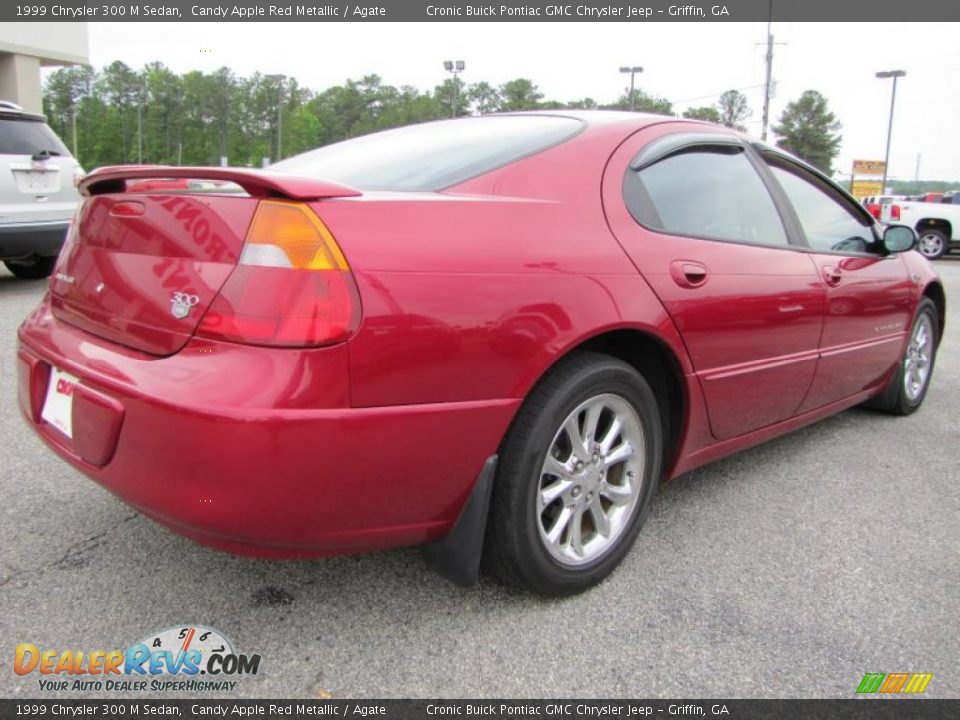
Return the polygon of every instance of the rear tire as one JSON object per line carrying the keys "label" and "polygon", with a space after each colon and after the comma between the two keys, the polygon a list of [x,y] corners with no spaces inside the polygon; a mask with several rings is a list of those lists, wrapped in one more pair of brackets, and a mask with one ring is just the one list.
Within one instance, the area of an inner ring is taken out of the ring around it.
{"label": "rear tire", "polygon": [[526,398],[502,446],[492,497],[483,566],[502,580],[546,596],[566,596],[581,592],[606,578],[629,551],[641,527],[661,473],[663,432],[655,395],[644,378],[632,366],[606,355],[585,352],[569,357],[549,373]]}
{"label": "rear tire", "polygon": [[21,279],[41,279],[49,277],[52,272],[57,259],[56,257],[32,256],[28,258],[4,260],[4,264],[12,274]]}
{"label": "rear tire", "polygon": [[948,245],[948,238],[945,232],[934,228],[929,228],[923,230],[918,233],[919,238],[917,248],[917,250],[929,260],[935,260],[940,258],[946,253]]}
{"label": "rear tire", "polygon": [[928,298],[924,298],[919,305],[904,354],[896,370],[881,394],[866,403],[867,407],[899,416],[909,415],[917,410],[923,402],[932,378],[937,348],[939,342],[938,331],[939,326],[936,305]]}

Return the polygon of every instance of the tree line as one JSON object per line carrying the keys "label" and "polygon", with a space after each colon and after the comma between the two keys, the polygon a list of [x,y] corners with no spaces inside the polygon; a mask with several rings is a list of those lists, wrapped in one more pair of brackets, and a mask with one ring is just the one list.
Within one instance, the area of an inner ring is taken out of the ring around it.
{"label": "tree line", "polygon": [[[532,80],[519,77],[496,86],[484,81],[469,84],[452,77],[430,90],[388,85],[375,73],[318,91],[303,87],[294,77],[256,73],[243,78],[225,66],[209,74],[197,70],[178,75],[160,62],[150,63],[138,71],[118,60],[98,71],[89,66],[62,67],[49,75],[44,86],[44,109],[50,124],[86,168],[123,163],[190,165],[218,165],[223,157],[233,166],[260,166],[264,162],[294,155],[316,147],[374,131],[453,116],[538,109],[611,109],[675,115],[671,101],[639,90],[626,90],[612,103],[600,103],[590,97],[567,101],[548,100]],[[840,144],[839,125],[821,94],[810,90],[786,108],[779,125],[772,128],[781,145],[829,173]],[[682,117],[706,120],[742,130],[751,113],[745,96],[735,89],[722,94],[715,105],[687,109]]]}

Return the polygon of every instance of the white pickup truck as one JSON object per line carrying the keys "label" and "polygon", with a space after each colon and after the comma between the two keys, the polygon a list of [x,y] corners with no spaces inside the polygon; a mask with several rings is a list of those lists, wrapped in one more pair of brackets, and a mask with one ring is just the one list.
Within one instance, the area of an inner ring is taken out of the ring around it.
{"label": "white pickup truck", "polygon": [[931,260],[936,259],[954,249],[960,249],[960,204],[953,204],[938,202],[917,202],[905,200],[900,200],[881,206],[881,223],[893,223],[907,225],[915,229],[919,238],[918,251]]}

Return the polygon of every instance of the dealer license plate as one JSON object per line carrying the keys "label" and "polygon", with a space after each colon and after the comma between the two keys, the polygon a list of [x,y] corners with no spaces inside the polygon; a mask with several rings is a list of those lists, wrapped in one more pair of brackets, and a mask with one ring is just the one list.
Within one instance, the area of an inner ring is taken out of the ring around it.
{"label": "dealer license plate", "polygon": [[42,419],[59,430],[68,437],[72,439],[72,407],[74,386],[79,382],[78,378],[57,368],[52,367],[45,401],[41,414]]}

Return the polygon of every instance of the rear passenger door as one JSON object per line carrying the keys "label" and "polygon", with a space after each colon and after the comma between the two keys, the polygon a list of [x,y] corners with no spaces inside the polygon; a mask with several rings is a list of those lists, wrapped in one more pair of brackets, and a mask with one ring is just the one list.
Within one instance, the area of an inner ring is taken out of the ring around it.
{"label": "rear passenger door", "polygon": [[719,439],[735,437],[794,416],[814,378],[825,302],[824,288],[808,255],[790,242],[777,202],[761,179],[762,161],[737,138],[718,130],[677,123],[666,123],[639,132],[622,144],[610,160],[603,182],[604,208],[614,234],[662,302],[683,337],[703,391],[713,435]]}

